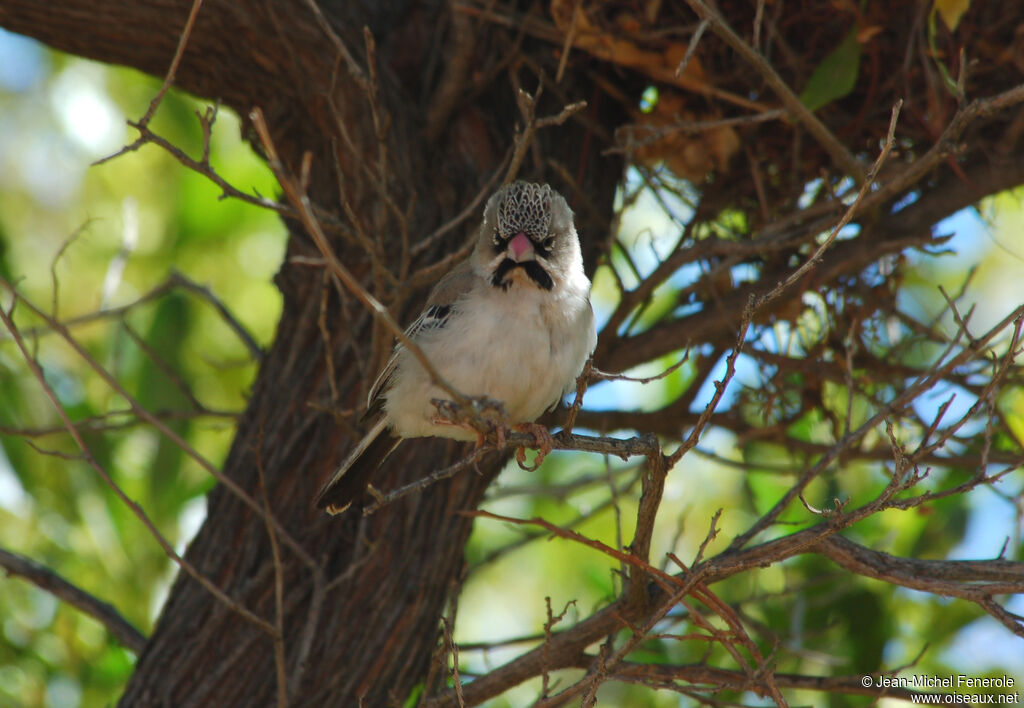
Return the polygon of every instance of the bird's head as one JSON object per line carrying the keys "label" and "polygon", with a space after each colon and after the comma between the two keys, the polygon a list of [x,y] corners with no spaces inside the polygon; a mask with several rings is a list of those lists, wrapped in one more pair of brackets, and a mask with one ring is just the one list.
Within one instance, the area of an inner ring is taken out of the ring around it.
{"label": "bird's head", "polygon": [[581,262],[579,241],[573,222],[573,215],[564,198],[548,185],[517,181],[504,186],[491,197],[484,210],[484,219],[473,256],[474,266],[492,285],[507,290],[515,284],[552,291],[562,278]]}

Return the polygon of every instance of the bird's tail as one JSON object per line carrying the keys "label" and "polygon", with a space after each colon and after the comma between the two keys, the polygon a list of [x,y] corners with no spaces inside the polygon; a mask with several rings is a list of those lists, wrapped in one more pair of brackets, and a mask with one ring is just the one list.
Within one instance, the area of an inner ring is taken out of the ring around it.
{"label": "bird's tail", "polygon": [[400,442],[402,438],[391,435],[387,428],[387,421],[382,419],[367,433],[317,495],[315,501],[316,506],[333,515],[342,513],[363,494],[373,474]]}

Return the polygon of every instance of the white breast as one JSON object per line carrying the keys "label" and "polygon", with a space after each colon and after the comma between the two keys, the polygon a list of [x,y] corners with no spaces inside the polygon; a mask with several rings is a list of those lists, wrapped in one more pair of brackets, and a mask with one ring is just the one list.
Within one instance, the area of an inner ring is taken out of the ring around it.
{"label": "white breast", "polygon": [[[477,289],[473,296],[456,301],[447,325],[418,337],[418,344],[440,373],[455,389],[468,396],[487,396],[503,403],[511,424],[533,421],[575,386],[575,380],[596,344],[592,311],[588,299],[589,281],[580,273],[581,280],[546,292],[531,286],[514,286],[506,290],[488,285]],[[451,398],[443,390],[431,384],[423,368],[407,351],[400,354],[394,383],[386,395],[385,409],[396,432],[403,437],[435,435],[473,440],[475,433],[450,426],[438,426],[432,422],[436,412],[430,400]]]}

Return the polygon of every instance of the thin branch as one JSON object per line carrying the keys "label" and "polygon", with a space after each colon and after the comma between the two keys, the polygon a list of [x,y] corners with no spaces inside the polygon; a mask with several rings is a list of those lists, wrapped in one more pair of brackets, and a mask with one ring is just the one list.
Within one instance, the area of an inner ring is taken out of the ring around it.
{"label": "thin branch", "polygon": [[221,188],[223,196],[234,198],[249,204],[274,211],[283,216],[295,216],[290,208],[273,200],[239,190],[222,177],[204,160],[196,160],[165,138],[153,132],[147,125],[130,121],[127,124],[139,132],[139,137],[134,141],[113,154],[99,159],[92,163],[93,166],[103,164],[129,152],[133,152],[147,144],[154,144],[165,151],[186,168],[202,175]]}
{"label": "thin branch", "polygon": [[[52,319],[59,322],[62,327],[69,329],[106,319],[122,319],[130,312],[164,296],[176,289],[183,289],[196,295],[210,304],[222,318],[224,322],[236,335],[257,361],[262,360],[263,352],[251,334],[234,316],[223,302],[207,287],[200,285],[178,271],[172,271],[164,281],[133,301],[121,306],[101,309],[60,321],[55,315]],[[55,332],[50,326],[24,328],[22,335],[32,340]],[[10,340],[10,335],[5,332],[0,332],[0,341]]]}
{"label": "thin branch", "polygon": [[703,19],[699,24],[688,43],[686,53],[674,73],[676,78],[680,77],[684,73],[692,58],[703,34],[710,24],[709,20]]}
{"label": "thin branch", "polygon": [[540,84],[535,94],[531,95],[524,90],[517,87],[516,99],[525,124],[516,136],[513,153],[503,183],[511,182],[518,173],[527,151],[533,143],[536,131],[549,126],[560,125],[576,113],[586,108],[588,102],[580,101],[565,106],[558,114],[539,119],[536,118],[535,111],[537,103],[542,93],[543,84]]}
{"label": "thin branch", "polygon": [[[629,492],[636,484],[638,480],[632,469],[619,470],[630,474],[628,480],[620,486],[616,486],[609,497],[601,503],[597,504],[578,514],[572,519],[562,524],[563,528],[574,529],[596,517],[614,505],[617,496]],[[467,571],[473,572],[500,559],[534,541],[549,536],[544,531],[539,530],[531,532],[527,531],[518,539],[493,550],[478,560]]]}
{"label": "thin branch", "polygon": [[[706,586],[745,571],[778,563],[794,556],[814,552],[841,529],[849,526],[875,512],[875,507],[866,507],[807,529],[746,549],[731,547],[713,558],[696,564],[677,577],[657,572],[658,583],[648,588],[655,598],[667,598],[667,604],[673,605],[699,584]],[[533,676],[539,676],[545,667],[552,669],[578,665],[580,652],[595,641],[621,628],[631,619],[642,619],[623,597],[567,630],[552,637],[546,648],[539,647],[490,672],[464,687],[465,701],[475,704]],[[979,578],[1003,584],[990,586],[998,591],[1024,592],[1024,564],[999,560],[995,561],[933,562],[939,567],[948,569],[946,577],[960,579],[963,588]],[[537,525],[558,536],[583,543],[611,557],[640,567],[644,565],[640,560],[592,540],[566,531],[540,519],[524,520],[478,512],[471,514],[519,524]],[[423,705],[428,708],[453,705],[451,693],[425,700]],[[657,611],[662,617],[669,608],[659,602]],[[945,588],[956,597],[958,591],[954,583]],[[788,685],[776,675],[776,683],[783,688]],[[561,705],[554,696],[549,705]],[[581,691],[585,688],[578,684],[572,691]],[[842,546],[849,549],[849,541]]]}
{"label": "thin branch", "polygon": [[450,652],[452,659],[452,667],[450,672],[450,676],[453,683],[459,708],[465,708],[466,705],[462,693],[462,682],[459,673],[459,659],[458,654],[459,650],[452,637],[451,622],[448,617],[442,616],[442,622],[445,642]]}
{"label": "thin branch", "polygon": [[[274,603],[275,607],[274,622],[275,632],[273,638],[277,696],[277,708],[287,708],[289,704],[289,687],[286,666],[286,653],[284,639],[284,574],[276,532],[270,520],[272,517],[267,492],[261,452],[256,450],[256,462],[261,498],[264,508],[264,519],[271,547],[274,572]],[[261,444],[263,436],[261,429],[259,437]]]}
{"label": "thin branch", "polygon": [[[493,2],[482,8],[456,1],[452,3],[453,10],[480,17],[492,23],[526,33],[559,47],[565,42],[565,33],[551,23],[542,21],[533,13],[498,12],[493,7]],[[674,68],[655,68],[645,64],[638,65],[633,62],[626,62],[625,66],[648,71],[654,80],[705,96],[716,98],[748,110],[761,111],[765,109],[765,104],[719,87],[703,79],[691,76],[692,72],[675,76]],[[573,44],[605,61],[615,64],[621,57],[601,42],[592,42],[582,48],[577,41]]]}
{"label": "thin branch", "polygon": [[803,124],[830,156],[835,164],[846,174],[853,178],[857,185],[863,184],[866,179],[863,168],[857,160],[825,125],[801,102],[799,98],[781,78],[768,61],[737,34],[720,15],[701,0],[685,0],[703,21],[709,21],[714,32],[720,37],[765,80],[782,102],[795,120]]}
{"label": "thin branch", "polygon": [[[892,200],[909,187],[917,183],[950,155],[952,145],[963,133],[967,128],[980,118],[988,117],[996,113],[1024,102],[1024,83],[994,96],[975,100],[959,109],[934,145],[923,155],[894,176],[890,178],[864,200],[863,208],[868,211]],[[962,185],[958,184],[958,189],[962,189]],[[991,169],[986,165],[985,170]]]}
{"label": "thin branch", "polygon": [[224,322],[235,334],[256,361],[262,361],[265,353],[252,335],[230,311],[221,299],[216,296],[210,288],[197,283],[184,274],[178,271],[173,271],[168,277],[168,281],[198,295],[212,306]]}
{"label": "thin branch", "polygon": [[502,171],[511,155],[509,151],[498,169],[494,170],[487,181],[470,202],[454,217],[440,226],[413,246],[411,252],[411,256],[415,257],[427,250],[439,239],[462,223],[471,216],[475,214],[488,195],[492,194]]}
{"label": "thin branch", "polygon": [[[612,674],[612,678],[616,680],[649,685],[652,680],[680,682],[700,687],[729,688],[739,691],[751,690],[760,694],[769,690],[763,677],[752,684],[749,676],[743,672],[717,668],[703,664],[670,665],[649,663],[622,662]],[[774,673],[772,678],[780,688],[860,695],[911,701],[914,696],[925,696],[929,694],[902,688],[879,685],[875,682],[864,686],[864,676],[820,676],[786,673]],[[588,655],[581,655],[576,668],[588,668],[591,660]]]}
{"label": "thin branch", "polygon": [[68,581],[56,572],[31,559],[4,549],[0,548],[0,566],[10,575],[20,577],[51,594],[97,620],[122,644],[137,655],[141,653],[147,642],[147,638],[133,625],[120,614],[114,606],[97,598]]}
{"label": "thin branch", "polygon": [[[730,545],[730,549],[738,549],[750,541],[753,537],[773,524],[784,509],[805,489],[807,485],[858,441],[890,416],[897,413],[910,404],[923,392],[928,390],[951,371],[975,356],[977,348],[964,349],[941,366],[935,367],[923,373],[891,401],[883,406],[860,426],[849,434],[843,437],[820,457],[816,463],[804,471],[798,480],[775,505],[746,531],[736,536]],[[1024,315],[1024,306],[1021,306],[979,338],[977,347],[984,346],[1011,323]]]}
{"label": "thin branch", "polygon": [[203,0],[193,0],[189,14],[183,29],[180,33],[174,56],[159,90],[152,100],[146,112],[140,120],[138,124],[144,127],[151,121],[164,97],[175,81],[178,69],[193,29]]}
{"label": "thin branch", "polygon": [[457,473],[472,466],[483,457],[485,453],[491,451],[486,448],[479,448],[470,455],[445,468],[436,471],[411,483],[402,486],[386,494],[379,495],[374,502],[364,507],[362,511],[363,515],[369,515],[377,511],[381,508],[409,495],[420,491],[438,482],[451,477]]}
{"label": "thin branch", "polygon": [[993,595],[1021,593],[1024,589],[1024,562],[1000,560],[982,561],[938,561],[901,558],[867,548],[839,536],[832,536],[815,545],[814,549],[848,571],[888,583],[942,596],[962,598],[976,603],[1015,634],[1024,638],[1024,622],[1007,612],[992,600]]}
{"label": "thin branch", "polygon": [[362,89],[366,90],[368,80],[364,69],[358,63],[348,48],[323,14],[318,3],[314,0],[305,0],[305,4],[313,14],[318,25],[332,43],[348,69],[351,76]]}
{"label": "thin branch", "polygon": [[[122,430],[145,423],[132,415],[131,409],[121,409],[107,412],[87,418],[73,421],[74,426],[82,431],[98,432]],[[159,410],[151,412],[155,417],[169,421],[191,420],[208,417],[236,420],[240,417],[241,412],[208,410],[204,409],[191,411]],[[66,426],[56,425],[32,428],[21,428],[0,425],[0,434],[26,438],[44,437],[66,433]]]}
{"label": "thin branch", "polygon": [[[8,291],[12,296],[45,322],[47,327],[61,337],[90,368],[113,390],[126,401],[134,414],[151,425],[226,487],[238,498],[257,514],[263,516],[264,508],[232,478],[226,475],[196,450],[162,420],[140,404],[111,373],[98,363],[70,333],[65,326],[55,320],[36,306],[4,278],[0,277],[0,287]],[[11,335],[20,348],[27,363],[44,388],[69,432],[83,451],[88,457],[88,452],[77,429],[42,376],[42,370],[23,345],[22,336],[8,316],[3,314],[3,321]],[[280,523],[277,519],[273,518],[273,522],[281,540],[298,556],[308,568],[316,564],[311,556]],[[105,471],[90,458],[90,462],[103,477],[107,478]],[[142,513],[135,503],[124,497],[137,513]]]}
{"label": "thin branch", "polygon": [[418,345],[411,341],[379,300],[366,290],[341,262],[330,245],[313,211],[308,197],[288,174],[276,151],[261,109],[257,108],[249,115],[268,157],[268,162],[286,195],[295,208],[307,232],[316,244],[331,271],[345,286],[395,337],[422,365],[435,385],[439,386],[466,410],[472,410],[472,405],[463,394],[457,391],[443,378]]}
{"label": "thin branch", "polygon": [[58,263],[67,250],[84,232],[92,220],[90,219],[80,225],[68,236],[63,241],[51,261],[50,266],[52,297],[51,313],[54,318],[58,318],[59,296],[59,279],[56,271]]}
{"label": "thin branch", "polygon": [[[143,524],[169,557],[227,607],[260,629],[272,636],[276,633],[273,626],[241,605],[225,593],[209,579],[176,552],[171,544],[160,532],[142,508],[127,495],[93,456],[45,377],[38,363],[29,352],[19,332],[8,313],[0,307],[0,320],[8,330],[22,354],[23,358],[83,454],[86,461],[129,509]],[[0,283],[10,287],[5,280],[0,279]],[[18,297],[18,292],[11,289],[12,294]],[[42,312],[36,311],[39,315],[44,316]],[[22,299],[15,302],[26,302]]]}
{"label": "thin branch", "polygon": [[565,34],[565,38],[561,49],[561,53],[555,77],[555,83],[560,84],[562,80],[579,24],[580,15],[583,10],[583,0],[574,0],[573,5],[573,9],[568,30]]}
{"label": "thin branch", "polygon": [[482,510],[458,512],[462,515],[475,518],[485,518],[520,525],[540,527],[558,537],[573,541],[589,547],[617,560],[644,571],[665,587],[682,584],[679,579],[651,565],[642,558],[633,553],[618,550],[599,541],[587,537],[575,531],[562,528],[539,517],[528,519],[520,519]]}
{"label": "thin branch", "polygon": [[[773,289],[756,300],[755,307],[761,307],[779,297],[786,289],[799,280],[820,262],[822,256],[835,240],[840,232],[855,216],[895,144],[895,131],[903,100],[898,100],[892,109],[888,130],[881,150],[866,178],[859,179],[860,187],[855,198],[838,222],[834,226],[826,239],[821,243],[812,256]],[[700,2],[700,0],[686,0],[690,2]]]}

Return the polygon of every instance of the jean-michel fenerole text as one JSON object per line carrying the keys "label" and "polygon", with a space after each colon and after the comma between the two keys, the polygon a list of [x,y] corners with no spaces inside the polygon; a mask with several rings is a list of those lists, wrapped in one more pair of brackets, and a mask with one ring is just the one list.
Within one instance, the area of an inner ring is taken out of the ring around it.
{"label": "jean-michel fenerole text", "polygon": [[908,688],[956,688],[960,689],[975,688],[1014,688],[1015,680],[1012,676],[989,677],[976,677],[960,674],[952,676],[932,676],[924,675],[892,676],[880,675],[876,677],[874,685],[880,688],[885,687]]}

